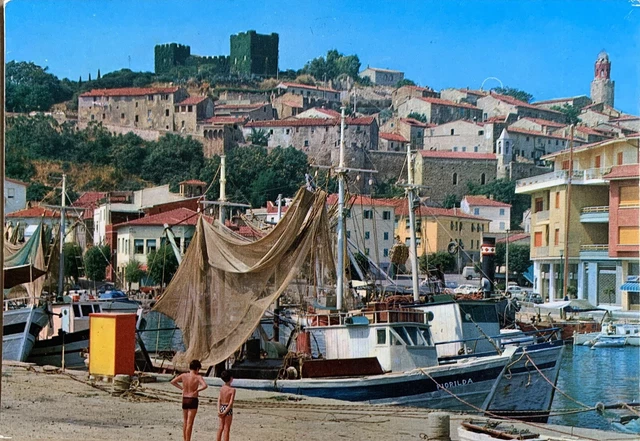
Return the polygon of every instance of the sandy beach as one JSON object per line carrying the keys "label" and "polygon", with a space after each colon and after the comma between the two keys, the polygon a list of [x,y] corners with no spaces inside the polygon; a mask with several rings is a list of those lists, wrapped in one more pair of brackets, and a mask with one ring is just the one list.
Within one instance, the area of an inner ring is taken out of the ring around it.
{"label": "sandy beach", "polygon": [[[144,383],[120,396],[112,395],[112,385],[104,382],[90,384],[87,372],[47,372],[41,367],[3,363],[0,420],[0,439],[29,440],[182,440],[182,412],[180,408],[180,391],[166,382]],[[425,439],[426,423],[430,411],[422,409],[395,407],[383,407],[312,398],[296,397],[275,393],[238,390],[231,436],[235,440],[275,441],[296,440],[322,441],[338,439],[351,440],[410,440]],[[201,396],[201,405],[195,423],[193,441],[216,439],[217,423],[216,404],[218,388],[210,386]],[[592,430],[561,427],[562,432],[578,434],[582,431],[592,439],[612,439],[613,434]],[[454,429],[465,417],[461,415],[451,415],[451,425]],[[636,439],[631,436],[615,433],[615,439]],[[452,439],[457,439],[457,432],[452,429]],[[540,432],[537,428],[528,428]]]}

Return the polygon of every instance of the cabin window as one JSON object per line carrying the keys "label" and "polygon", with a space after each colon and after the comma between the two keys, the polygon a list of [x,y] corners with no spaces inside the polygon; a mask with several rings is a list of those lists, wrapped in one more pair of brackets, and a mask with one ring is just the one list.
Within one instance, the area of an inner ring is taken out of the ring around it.
{"label": "cabin window", "polygon": [[404,343],[407,345],[412,345],[411,341],[408,336],[406,329],[403,327],[394,327],[393,330],[397,333],[400,338],[401,342],[400,344]]}
{"label": "cabin window", "polygon": [[88,317],[93,311],[92,305],[90,304],[85,304],[81,305],[82,316],[84,317]]}
{"label": "cabin window", "polygon": [[416,327],[410,326],[412,327],[407,327],[405,328],[410,339],[411,343],[408,342],[408,344],[418,345],[422,345],[424,344],[422,340],[420,338],[418,333],[418,329]]}
{"label": "cabin window", "polygon": [[81,315],[80,309],[79,305],[75,304],[73,306],[74,316],[76,317],[80,317]]}
{"label": "cabin window", "polygon": [[377,344],[380,345],[386,345],[386,329],[378,329],[377,332]]}
{"label": "cabin window", "polygon": [[134,239],[134,254],[144,254],[144,240],[142,239]]}
{"label": "cabin window", "polygon": [[94,304],[93,307],[93,312],[95,313],[99,313],[101,312],[100,307],[100,305],[96,304]]}

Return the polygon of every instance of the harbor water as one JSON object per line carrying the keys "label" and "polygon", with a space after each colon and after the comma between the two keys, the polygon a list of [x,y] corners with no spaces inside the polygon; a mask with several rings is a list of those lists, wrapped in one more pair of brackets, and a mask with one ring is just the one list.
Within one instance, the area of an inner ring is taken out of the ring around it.
{"label": "harbor water", "polygon": [[[567,346],[563,356],[557,388],[552,406],[552,415],[548,422],[552,424],[607,430],[615,430],[611,424],[623,414],[629,415],[628,411],[621,412],[606,410],[603,415],[593,411],[575,413],[576,409],[593,408],[598,403],[607,404],[640,402],[640,347],[628,346],[620,348],[598,348],[593,350],[585,346]],[[143,333],[143,340],[149,352],[158,352],[184,349],[180,330],[173,330],[175,323],[165,316],[155,312],[149,312],[145,317],[147,321],[146,326],[149,331]],[[281,340],[286,342],[290,330],[283,326]],[[322,352],[322,344],[314,341],[312,345],[314,352]],[[264,329],[269,335],[271,329]],[[155,329],[165,329],[161,331],[152,331]]]}

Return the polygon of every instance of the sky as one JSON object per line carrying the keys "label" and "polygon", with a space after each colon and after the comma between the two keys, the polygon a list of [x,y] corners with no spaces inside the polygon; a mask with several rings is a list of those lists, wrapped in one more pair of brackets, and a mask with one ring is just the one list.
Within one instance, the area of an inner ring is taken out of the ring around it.
{"label": "sky", "polygon": [[528,91],[537,100],[589,94],[596,56],[603,49],[608,52],[612,63],[611,76],[615,83],[615,107],[629,113],[640,114],[640,0],[464,0],[355,0],[291,1],[261,0],[11,0],[6,7],[6,60],[35,62],[60,78],[83,79],[123,68],[139,71],[154,71],[153,53],[155,44],[175,42],[191,46],[191,53],[199,55],[229,55],[229,35],[250,30],[265,34],[276,32],[280,37],[280,69],[300,69],[308,61],[333,49],[348,55],[357,54],[364,70],[367,66],[402,70],[407,78],[438,90],[449,87],[491,88],[503,85]]}

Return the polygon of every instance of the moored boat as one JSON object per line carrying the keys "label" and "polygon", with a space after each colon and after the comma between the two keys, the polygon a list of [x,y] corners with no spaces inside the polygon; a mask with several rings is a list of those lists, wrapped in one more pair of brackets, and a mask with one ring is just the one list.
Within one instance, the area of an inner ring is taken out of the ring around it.
{"label": "moored boat", "polygon": [[[34,345],[37,336],[41,330],[48,322],[48,316],[44,307],[32,304],[12,309],[5,309],[3,312],[3,329],[2,352],[2,359],[7,360],[26,361]],[[8,308],[9,301],[4,301],[5,307]]]}

